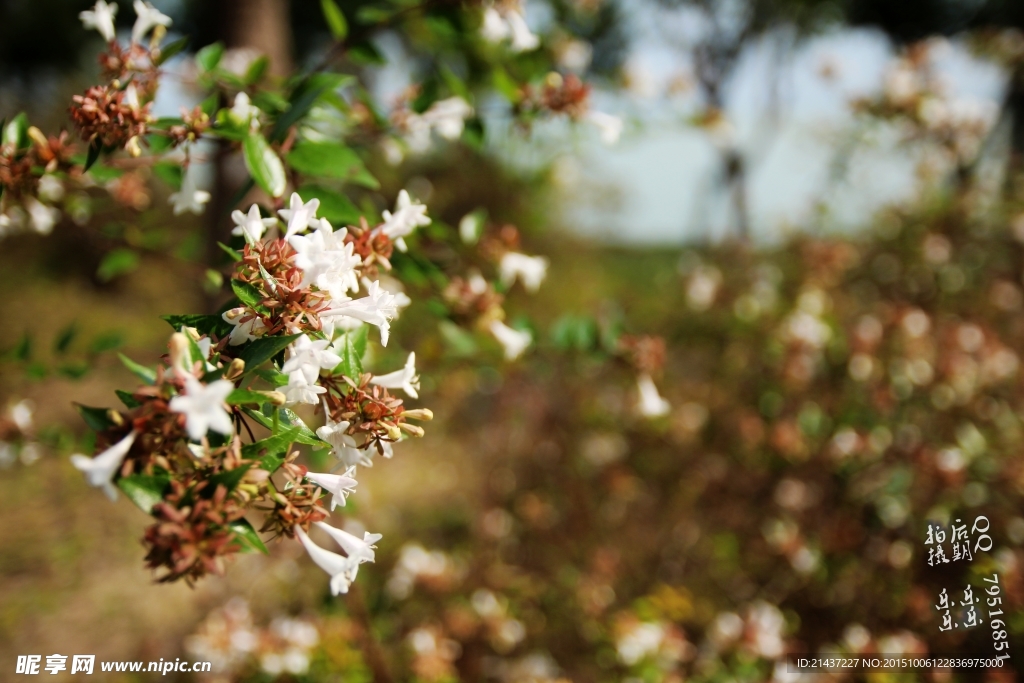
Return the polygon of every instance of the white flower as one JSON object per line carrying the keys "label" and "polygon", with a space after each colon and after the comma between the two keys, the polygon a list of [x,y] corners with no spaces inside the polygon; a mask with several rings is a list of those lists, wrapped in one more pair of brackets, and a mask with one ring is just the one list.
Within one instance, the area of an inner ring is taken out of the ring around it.
{"label": "white flower", "polygon": [[332,370],[341,363],[341,357],[329,350],[330,340],[313,340],[306,335],[302,335],[293,342],[288,348],[288,357],[282,368],[282,372],[289,374],[296,372],[302,372],[308,384],[316,382],[321,369]]}
{"label": "white flower", "polygon": [[131,433],[96,457],[90,458],[81,454],[75,454],[71,456],[71,462],[74,467],[84,473],[90,485],[102,488],[111,501],[117,500],[117,492],[112,480],[122,464],[136,437],[136,432],[132,431]]}
{"label": "white flower", "polygon": [[314,233],[307,235],[293,235],[287,241],[296,250],[295,265],[304,271],[303,285],[314,284],[321,290],[328,292],[333,299],[343,299],[350,290],[358,289],[357,268],[362,260],[354,252],[354,244],[344,242],[348,231],[344,228],[334,231],[327,219],[319,219],[319,225]]}
{"label": "white flower", "polygon": [[528,292],[536,292],[545,278],[548,266],[548,260],[540,256],[533,257],[514,252],[506,252],[502,257],[499,265],[500,277],[505,286],[511,286],[517,279],[521,280]]}
{"label": "white flower", "polygon": [[519,7],[504,5],[499,9],[492,6],[485,9],[481,33],[484,38],[490,42],[499,42],[507,38],[511,38],[511,50],[518,52],[536,49],[540,43],[539,38],[531,32]]}
{"label": "white flower", "polygon": [[485,39],[491,42],[499,42],[508,37],[510,31],[508,26],[497,9],[492,6],[486,8],[484,12],[481,33]]}
{"label": "white flower", "polygon": [[259,241],[267,229],[275,225],[278,221],[274,218],[263,218],[261,217],[258,205],[254,203],[250,208],[248,213],[244,213],[239,210],[234,210],[231,215],[232,221],[236,224],[232,231],[232,235],[240,235],[244,236],[247,242],[254,243]]}
{"label": "white flower", "polygon": [[332,446],[335,456],[347,467],[358,465],[372,467],[371,452],[367,449],[360,449],[352,436],[346,433],[351,423],[348,421],[334,422],[329,417],[327,422],[324,426],[317,429],[316,433],[318,437]]}
{"label": "white flower", "polygon": [[206,205],[212,197],[209,192],[197,189],[191,166],[185,171],[180,191],[169,195],[169,201],[173,207],[174,216],[189,212],[198,215],[203,213]]}
{"label": "white flower", "polygon": [[51,233],[53,228],[62,215],[58,209],[46,205],[31,197],[25,201],[25,206],[28,211],[31,226],[34,231],[41,235],[47,235]]}
{"label": "white flower", "polygon": [[169,406],[171,411],[186,415],[186,426],[191,440],[199,441],[211,429],[222,434],[232,434],[233,428],[231,416],[225,407],[224,401],[234,389],[233,382],[223,379],[204,385],[192,375],[185,375],[185,393],[171,399]]}
{"label": "white flower", "polygon": [[290,404],[305,403],[314,405],[319,402],[318,395],[326,393],[326,389],[308,380],[303,370],[296,370],[288,375],[290,381],[282,388],[286,399],[286,403]]}
{"label": "white flower", "polygon": [[596,127],[599,131],[603,143],[607,145],[613,145],[617,143],[620,138],[624,125],[622,118],[599,111],[588,111],[584,116],[585,120]]}
{"label": "white flower", "polygon": [[252,105],[249,96],[244,91],[237,94],[230,110],[231,117],[235,119],[238,123],[255,130],[259,130],[260,124],[258,117],[262,112],[256,105]]}
{"label": "white flower", "polygon": [[343,506],[346,504],[346,496],[353,493],[357,482],[352,476],[355,468],[350,466],[343,475],[327,473],[307,473],[306,478],[318,486],[332,493],[331,511],[339,504]]}
{"label": "white flower", "polygon": [[666,415],[670,410],[670,405],[667,400],[661,397],[650,375],[645,373],[638,376],[639,404],[639,410],[642,416],[650,418],[660,417]]}
{"label": "white flower", "polygon": [[393,389],[402,389],[407,394],[413,398],[418,398],[419,381],[419,377],[416,373],[415,364],[415,353],[411,352],[408,357],[407,361],[404,368],[384,375],[376,376],[371,379],[370,383],[384,388]]}
{"label": "white flower", "polygon": [[297,193],[293,193],[289,199],[289,209],[282,209],[277,212],[287,223],[285,238],[306,231],[309,227],[317,228],[321,222],[315,216],[321,202],[315,198],[304,204],[301,198]]}
{"label": "white flower", "polygon": [[[234,326],[229,338],[229,345],[239,345],[256,339],[266,328],[261,318],[253,313],[250,309],[243,306],[228,310],[221,315],[223,320]],[[247,315],[252,316],[243,321]]]}
{"label": "white flower", "polygon": [[10,407],[9,412],[10,418],[22,433],[26,433],[32,431],[34,410],[33,403],[29,400],[25,399]]}
{"label": "white flower", "polygon": [[64,197],[65,191],[64,186],[60,179],[52,174],[45,174],[40,178],[37,193],[39,198],[47,202],[58,202]]}
{"label": "white flower", "polygon": [[294,526],[295,533],[311,558],[317,565],[331,576],[330,586],[333,596],[342,593],[347,593],[351,583],[355,580],[360,562],[355,558],[347,558],[341,555],[317,546],[299,526]]}
{"label": "white flower", "polygon": [[532,337],[529,332],[517,330],[506,325],[502,322],[498,320],[493,320],[489,326],[489,330],[500,343],[503,346],[506,360],[514,360],[520,356],[531,343]]}
{"label": "white flower", "polygon": [[379,327],[382,345],[386,346],[388,341],[390,326],[389,322],[397,313],[396,296],[380,287],[379,281],[373,281],[367,289],[367,296],[356,300],[349,299],[342,301],[335,301],[333,306],[322,314],[321,317],[347,317],[354,318]]}
{"label": "white flower", "polygon": [[376,230],[393,240],[400,251],[407,251],[407,246],[403,238],[409,235],[419,226],[430,225],[431,219],[426,215],[427,207],[421,203],[412,201],[407,191],[403,189],[398,195],[394,213],[386,210],[382,213],[385,222]]}
{"label": "white flower", "polygon": [[421,115],[423,120],[442,137],[449,140],[457,140],[463,132],[465,119],[469,118],[473,112],[472,106],[460,97],[452,97],[435,102]]}
{"label": "white flower", "polygon": [[620,661],[628,666],[633,666],[646,657],[656,654],[664,641],[666,633],[665,627],[659,623],[641,623],[634,626],[619,639],[616,645]]}
{"label": "white flower", "polygon": [[130,83],[125,90],[124,104],[128,105],[132,110],[138,110],[140,106],[140,102],[137,89],[134,83]]}
{"label": "white flower", "polygon": [[342,548],[346,553],[349,559],[356,560],[360,563],[375,562],[374,544],[381,539],[383,535],[364,532],[363,539],[341,529],[336,528],[323,522],[316,522],[315,525],[330,535]]}
{"label": "white flower", "polygon": [[79,17],[85,28],[97,30],[108,43],[115,39],[115,28],[114,21],[118,8],[116,3],[108,3],[104,0],[97,0],[92,10],[83,11],[79,13]]}
{"label": "white flower", "polygon": [[137,43],[141,43],[146,34],[152,29],[158,26],[168,27],[172,22],[169,16],[163,14],[149,3],[142,0],[135,0],[133,5],[137,18],[133,26],[132,33],[132,42]]}

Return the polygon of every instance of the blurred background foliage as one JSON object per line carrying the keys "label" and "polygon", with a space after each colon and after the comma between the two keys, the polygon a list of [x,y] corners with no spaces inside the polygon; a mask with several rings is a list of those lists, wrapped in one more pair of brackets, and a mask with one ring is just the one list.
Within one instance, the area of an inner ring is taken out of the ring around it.
{"label": "blurred background foliage", "polygon": [[[163,352],[167,329],[155,314],[204,308],[222,262],[207,247],[210,227],[170,216],[156,184],[134,189],[139,204],[126,213],[124,196],[97,200],[84,227],[63,220],[49,237],[18,235],[0,241],[0,351],[0,441],[0,661],[25,653],[94,652],[102,659],[210,658],[222,671],[210,680],[381,681],[372,659],[382,653],[395,681],[794,681],[777,662],[785,652],[994,654],[990,625],[942,634],[934,606],[943,587],[952,594],[999,572],[1012,664],[999,671],[875,675],[871,680],[1016,680],[1013,663],[1023,630],[1024,387],[1021,372],[1024,241],[1024,90],[1021,4],[1003,0],[657,2],[701,17],[700,29],[679,39],[701,107],[686,123],[716,138],[728,106],[726,89],[745,52],[765,36],[786,36],[791,50],[811,36],[868,25],[890,37],[898,62],[918,79],[910,94],[888,83],[857,111],[901,127],[900,150],[922,143],[949,152],[912,201],[877,212],[852,234],[835,234],[811,218],[798,234],[752,240],[748,221],[749,156],[740,144],[717,144],[722,171],[715,181],[731,196],[730,240],[658,247],[610,246],[574,232],[562,209],[580,199],[560,179],[557,164],[515,165],[489,146],[466,142],[374,171],[384,186],[366,200],[380,206],[401,187],[415,186],[443,226],[482,206],[495,227],[515,223],[533,251],[552,258],[542,293],[516,301],[537,331],[536,352],[510,367],[453,328],[434,328],[417,342],[426,396],[439,419],[430,436],[366,475],[351,503],[370,529],[384,534],[376,564],[363,569],[358,598],[331,601],[322,576],[291,547],[240,559],[226,577],[186,588],[152,585],[138,562],[139,512],[95,495],[65,460],[84,435],[70,402],[98,404],[130,379],[111,350],[149,359]],[[82,31],[76,16],[89,2],[8,0],[0,6],[0,117],[24,110],[51,129],[65,122],[63,104],[92,77],[95,38]],[[493,82],[456,2],[386,3],[338,2],[352,26],[341,70],[376,70],[390,38],[403,43],[402,71],[427,87],[454,63],[470,89]],[[220,0],[162,3],[194,50],[217,40],[269,54],[279,75],[333,58],[318,1]],[[921,39],[951,35],[1005,74],[995,116],[982,128],[940,130],[919,114],[928,95]],[[593,48],[586,76],[612,94],[630,91],[631,2],[552,0],[541,4],[552,36],[563,28]],[[927,525],[981,516],[989,518],[995,547],[966,561],[928,567]],[[623,338],[633,351],[665,355],[656,379],[672,410],[656,420],[638,416],[634,369],[622,360]],[[510,64],[526,78],[543,76],[546,61],[526,53]],[[398,322],[411,332],[437,323],[416,305]],[[1001,160],[994,185],[978,169],[986,155]]]}

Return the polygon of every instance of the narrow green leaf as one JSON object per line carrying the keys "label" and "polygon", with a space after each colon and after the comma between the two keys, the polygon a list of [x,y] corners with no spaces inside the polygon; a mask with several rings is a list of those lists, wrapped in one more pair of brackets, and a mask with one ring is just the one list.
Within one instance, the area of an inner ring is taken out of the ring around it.
{"label": "narrow green leaf", "polygon": [[346,19],[334,0],[321,0],[322,11],[327,24],[335,40],[342,41],[346,38],[348,32],[348,28]]}
{"label": "narrow green leaf", "polygon": [[22,149],[29,145],[28,131],[29,125],[27,115],[22,111],[3,127],[3,140],[4,144],[12,144],[17,149]]}
{"label": "narrow green leaf", "polygon": [[263,190],[273,197],[279,197],[284,193],[286,185],[286,179],[284,167],[280,159],[260,133],[250,133],[243,142],[243,152],[246,165],[252,177]]}
{"label": "narrow green leaf", "polygon": [[72,322],[59,333],[54,343],[54,351],[58,354],[62,354],[66,353],[77,333],[77,326],[75,322]]}
{"label": "narrow green leaf", "polygon": [[379,189],[379,183],[366,169],[362,159],[350,148],[341,144],[327,142],[323,143],[307,142],[299,142],[287,158],[288,164],[301,173],[311,176],[333,178],[355,183],[373,189]]}
{"label": "narrow green leaf", "polygon": [[159,50],[159,56],[154,61],[155,66],[160,66],[184,50],[188,44],[188,37],[183,37],[166,45]]}
{"label": "narrow green leaf", "polygon": [[251,372],[281,352],[301,334],[260,338],[246,344],[238,357],[245,361],[245,374]]}
{"label": "narrow green leaf", "polygon": [[75,406],[88,426],[95,431],[103,431],[115,426],[114,421],[110,418],[111,409],[107,408],[103,408],[91,407],[76,403]]}
{"label": "narrow green leaf", "polygon": [[242,254],[229,246],[222,243],[218,241],[217,244],[220,249],[229,256],[230,259],[234,262],[238,262],[242,260]]}
{"label": "narrow green leaf", "polygon": [[129,392],[118,389],[114,390],[118,397],[127,408],[132,409],[141,405],[141,402],[135,399],[133,395]]}
{"label": "narrow green leaf", "polygon": [[343,193],[317,185],[304,185],[297,191],[305,201],[315,198],[320,200],[318,214],[336,225],[345,225],[358,224],[362,213],[350,199]]}
{"label": "narrow green leaf", "polygon": [[134,361],[123,354],[119,353],[118,356],[125,367],[134,374],[146,384],[151,385],[155,384],[156,380],[156,372],[153,370]]}
{"label": "narrow green leaf", "polygon": [[335,370],[356,381],[362,373],[362,358],[366,349],[368,330],[368,326],[364,325],[356,330],[345,333],[334,345],[340,350],[341,362]]}
{"label": "narrow green leaf", "polygon": [[117,485],[127,496],[130,500],[146,513],[150,513],[155,505],[161,501],[170,484],[170,477],[163,475],[158,476],[150,475],[140,475],[136,474],[121,478],[116,481]]}
{"label": "narrow green leaf", "polygon": [[202,72],[208,72],[216,68],[219,64],[225,52],[225,48],[223,44],[218,42],[207,46],[199,50],[196,55],[196,62]]}
{"label": "narrow green leaf", "polygon": [[231,332],[232,326],[218,315],[185,314],[183,315],[166,315],[162,317],[175,331],[179,331],[182,327],[192,327],[202,336],[215,335],[219,337],[223,337]]}
{"label": "narrow green leaf", "polygon": [[[299,428],[299,432],[294,438],[295,443],[322,447],[324,443],[292,410],[281,408],[274,412],[279,416],[280,422],[288,426],[295,426]],[[274,420],[261,412],[243,406],[243,412],[262,426],[268,429],[274,430]]]}
{"label": "narrow green leaf", "polygon": [[269,66],[269,58],[265,55],[261,55],[251,63],[244,76],[244,80],[247,85],[251,85],[256,83],[263,77]]}
{"label": "narrow green leaf", "polygon": [[252,463],[247,463],[231,470],[223,471],[214,475],[209,478],[209,484],[203,491],[205,497],[212,497],[215,493],[216,489],[219,485],[223,485],[229,492],[235,489],[242,480],[248,471],[252,467]]}
{"label": "narrow green leaf", "polygon": [[119,276],[124,275],[133,271],[138,267],[140,260],[139,255],[133,250],[126,248],[117,248],[106,254],[102,260],[97,270],[96,274],[98,279],[103,282],[107,282]]}
{"label": "narrow green leaf", "polygon": [[269,551],[255,529],[245,518],[230,523],[229,527],[242,546],[242,552],[258,551],[264,554],[269,554]]}
{"label": "narrow green leaf", "polygon": [[239,388],[232,391],[226,399],[226,403],[230,405],[234,405],[253,404],[260,405],[268,401],[268,397],[263,393],[252,390]]}
{"label": "narrow green leaf", "polygon": [[252,284],[236,279],[232,279],[231,283],[232,289],[240,301],[244,304],[256,310],[261,308],[262,295]]}
{"label": "narrow green leaf", "polygon": [[116,349],[123,345],[124,341],[123,337],[118,331],[112,331],[97,335],[90,344],[89,349],[90,354],[97,354],[102,353]]}
{"label": "narrow green leaf", "polygon": [[94,140],[92,144],[90,145],[83,171],[88,172],[93,166],[99,158],[102,151],[102,146],[98,140]]}
{"label": "narrow green leaf", "polygon": [[290,426],[277,434],[262,440],[243,446],[242,451],[243,457],[250,459],[261,457],[279,455],[286,452],[289,446],[296,442],[301,430],[298,426]]}

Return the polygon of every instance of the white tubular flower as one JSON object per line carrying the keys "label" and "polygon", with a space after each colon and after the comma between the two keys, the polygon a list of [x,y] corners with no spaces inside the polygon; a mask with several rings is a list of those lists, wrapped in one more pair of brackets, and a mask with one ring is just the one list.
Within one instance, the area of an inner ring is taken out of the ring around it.
{"label": "white tubular flower", "polygon": [[506,325],[502,322],[498,320],[493,320],[489,326],[489,330],[504,348],[505,359],[511,361],[519,357],[531,343],[532,337],[529,332],[517,330]]}
{"label": "white tubular flower", "polygon": [[510,32],[509,26],[504,20],[498,10],[492,6],[485,9],[483,17],[483,23],[481,29],[482,36],[489,42],[500,42],[509,36]]}
{"label": "white tubular flower", "polygon": [[71,456],[71,462],[74,467],[85,474],[89,484],[96,487],[101,487],[111,501],[115,501],[117,497],[117,491],[112,480],[120,468],[137,435],[134,431],[96,457],[91,458],[81,454],[75,454]]}
{"label": "white tubular flower", "polygon": [[118,8],[116,3],[108,3],[104,0],[97,0],[92,10],[83,11],[79,13],[79,18],[86,29],[96,29],[108,43],[115,39],[115,26],[114,21]]}
{"label": "white tubular flower", "polygon": [[304,204],[301,198],[297,193],[292,193],[289,202],[289,208],[278,210],[279,215],[287,222],[285,238],[289,238],[294,235],[305,231],[311,227],[316,229],[320,224],[320,220],[315,217],[320,204],[319,199],[315,198]]}
{"label": "white tubular flower", "polygon": [[451,97],[433,103],[430,108],[421,115],[422,119],[442,137],[448,140],[455,140],[459,138],[464,130],[465,120],[473,114],[473,107],[461,97]]}
{"label": "white tubular flower", "polygon": [[319,395],[326,393],[326,388],[322,387],[307,379],[305,372],[302,369],[291,372],[288,376],[289,380],[288,384],[282,387],[287,404],[292,405],[299,403],[303,403],[315,405],[319,402]]}
{"label": "white tubular flower", "polygon": [[358,465],[372,467],[372,459],[368,449],[360,449],[353,436],[346,433],[351,423],[347,421],[335,422],[328,417],[327,423],[316,430],[317,436],[332,446],[335,456],[348,468]]}
{"label": "white tubular flower", "polygon": [[349,559],[358,561],[360,563],[375,562],[375,543],[381,539],[383,535],[364,532],[363,540],[350,533],[322,522],[315,522],[314,524],[329,535],[338,543],[346,553]]}
{"label": "white tubular flower", "polygon": [[141,43],[146,34],[152,29],[158,26],[169,27],[172,22],[171,18],[154,8],[153,5],[142,0],[135,0],[133,5],[137,18],[133,26],[132,33],[132,42],[137,43]]}
{"label": "white tubular flower", "polygon": [[237,94],[230,110],[230,115],[239,123],[253,130],[258,130],[260,127],[259,116],[262,112],[259,108],[252,104],[248,95],[244,91]]}
{"label": "white tubular flower", "polygon": [[671,407],[668,401],[661,397],[650,375],[645,373],[638,376],[639,404],[639,411],[643,417],[654,418],[661,417],[668,414]]}
{"label": "white tubular flower", "polygon": [[133,82],[125,90],[125,96],[123,102],[134,110],[138,110],[141,105],[138,94],[138,91]]}
{"label": "white tubular flower", "polygon": [[296,250],[295,265],[304,272],[303,285],[314,284],[321,290],[329,293],[332,299],[344,299],[349,291],[358,289],[357,268],[361,262],[360,257],[354,253],[354,244],[344,242],[348,231],[344,228],[334,231],[327,219],[320,219],[318,228],[311,235],[294,235],[288,239],[288,243]]}
{"label": "white tubular flower", "polygon": [[180,191],[173,193],[169,196],[169,201],[172,205],[174,215],[181,215],[187,211],[200,216],[205,210],[205,206],[210,200],[212,196],[209,192],[197,189],[191,166],[185,171]]}
{"label": "white tubular flower", "polygon": [[427,207],[421,203],[412,201],[407,191],[403,189],[398,195],[394,213],[386,210],[382,213],[385,222],[376,230],[393,240],[399,250],[405,252],[407,248],[404,238],[412,233],[417,227],[431,224],[431,219],[426,215]]}
{"label": "white tubular flower", "polygon": [[347,317],[354,318],[379,327],[382,345],[386,346],[389,337],[390,321],[397,313],[396,296],[380,287],[379,281],[373,281],[367,289],[367,296],[356,300],[335,301],[333,306],[323,313],[320,317]]}
{"label": "white tubular flower", "polygon": [[584,120],[593,125],[598,129],[603,143],[607,145],[613,145],[617,143],[621,136],[624,126],[622,119],[613,115],[598,111],[588,111],[584,116]]}
{"label": "white tubular flower", "polygon": [[[227,311],[222,314],[222,319],[234,327],[229,338],[229,345],[236,346],[254,340],[259,337],[266,327],[261,318],[245,307],[238,307]],[[253,316],[243,321],[242,320],[248,315]]]}
{"label": "white tubular flower", "polygon": [[509,28],[511,39],[510,47],[515,52],[521,52],[535,50],[540,44],[540,39],[529,28],[522,13],[519,10],[513,9],[506,12],[505,16],[505,20]]}
{"label": "white tubular flower", "polygon": [[305,478],[318,486],[332,493],[331,512],[339,505],[345,506],[347,495],[353,494],[358,481],[352,477],[355,467],[349,467],[343,475],[327,473],[307,473]]}
{"label": "white tubular flower", "polygon": [[347,593],[349,588],[356,577],[360,562],[354,558],[347,558],[339,554],[327,550],[316,545],[300,527],[294,527],[296,535],[305,548],[313,562],[331,576],[330,587],[333,595]]}
{"label": "white tubular flower", "polygon": [[168,405],[171,411],[184,414],[186,418],[186,427],[191,440],[198,441],[211,430],[227,435],[233,432],[232,419],[224,404],[227,397],[234,389],[233,382],[223,379],[204,385],[192,375],[185,375],[185,394],[173,397]]}
{"label": "white tubular flower", "polygon": [[38,190],[38,197],[45,202],[58,202],[65,196],[65,189],[62,181],[52,174],[49,173],[42,176],[39,181]]}
{"label": "white tubular flower", "polygon": [[244,236],[247,242],[252,243],[258,242],[268,228],[274,226],[278,221],[274,218],[262,218],[258,205],[254,203],[250,208],[247,214],[235,209],[230,216],[235,224],[231,234]]}
{"label": "white tubular flower", "polygon": [[59,210],[53,207],[48,206],[31,197],[26,200],[25,205],[28,212],[31,227],[37,233],[41,235],[47,235],[51,233],[54,227],[60,218],[61,214]]}
{"label": "white tubular flower", "polygon": [[308,383],[315,383],[322,369],[331,370],[341,363],[341,357],[329,350],[330,340],[313,340],[306,335],[302,335],[293,342],[288,348],[288,357],[282,368],[282,372],[290,375],[296,372],[301,372]]}
{"label": "white tubular flower", "polygon": [[408,357],[407,361],[404,368],[384,375],[376,376],[371,379],[369,383],[388,389],[401,389],[412,398],[418,398],[418,390],[420,386],[419,377],[416,373],[415,364],[415,353],[411,352]]}
{"label": "white tubular flower", "polygon": [[506,252],[502,257],[499,264],[500,278],[505,286],[511,286],[518,278],[527,290],[532,293],[537,291],[545,278],[548,266],[548,260],[540,256],[533,257],[514,252]]}

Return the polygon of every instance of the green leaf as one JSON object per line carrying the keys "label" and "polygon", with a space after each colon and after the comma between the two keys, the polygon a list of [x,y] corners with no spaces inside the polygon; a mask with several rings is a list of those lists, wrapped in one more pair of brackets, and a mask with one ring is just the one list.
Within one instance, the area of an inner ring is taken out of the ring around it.
{"label": "green leaf", "polygon": [[269,59],[266,55],[262,55],[251,62],[244,77],[245,84],[251,85],[259,81],[265,73],[269,66]]}
{"label": "green leaf", "polygon": [[84,165],[83,171],[88,172],[93,166],[99,158],[102,151],[102,146],[98,140],[94,140],[88,150],[86,161]]}
{"label": "green leaf", "polygon": [[244,304],[256,310],[262,308],[261,303],[263,296],[252,284],[236,279],[232,279],[231,283],[232,289],[240,301]]}
{"label": "green leaf", "polygon": [[119,353],[118,356],[126,368],[142,380],[146,385],[153,385],[156,381],[156,373],[155,371],[132,360],[123,354]]}
{"label": "green leaf", "polygon": [[12,144],[17,149],[26,148],[29,144],[28,132],[29,124],[27,115],[22,111],[3,127],[3,144]]}
{"label": "green leaf", "polygon": [[123,345],[124,340],[121,334],[115,331],[102,333],[94,338],[89,347],[89,354],[95,354],[102,353],[116,349]]}
{"label": "green leaf", "polygon": [[353,346],[360,361],[365,356],[367,347],[370,326],[368,324],[361,326],[355,330],[346,334],[351,336]]}
{"label": "green leaf", "polygon": [[274,369],[266,368],[262,368],[254,371],[254,374],[275,387],[279,387],[288,384],[288,376]]}
{"label": "green leaf", "polygon": [[97,270],[96,274],[98,279],[103,282],[108,282],[117,277],[133,271],[138,267],[140,260],[139,255],[131,249],[125,248],[117,248],[106,254],[102,260]]}
{"label": "green leaf", "polygon": [[225,46],[221,43],[217,42],[207,46],[199,50],[196,55],[196,62],[202,72],[208,72],[216,68],[219,64],[225,52]]}
{"label": "green leaf", "polygon": [[234,262],[240,262],[243,258],[241,253],[229,246],[222,243],[218,241],[217,244],[222,251],[227,254],[230,259]]}
{"label": "green leaf", "polygon": [[318,214],[336,225],[345,225],[358,224],[362,213],[348,197],[340,192],[316,185],[304,185],[297,191],[305,201],[315,198],[320,200]]}
{"label": "green leaf", "polygon": [[12,354],[15,359],[23,362],[31,359],[33,350],[33,344],[31,335],[26,331],[12,350]]}
{"label": "green leaf", "polygon": [[95,431],[104,431],[116,425],[110,416],[112,409],[104,408],[91,407],[76,403],[75,406],[88,426]]}
{"label": "green leaf", "polygon": [[232,391],[226,398],[226,403],[230,405],[255,404],[260,405],[268,401],[268,397],[263,393],[252,390],[239,388]]}
{"label": "green leaf", "polygon": [[285,453],[290,445],[296,442],[301,430],[298,426],[290,426],[280,432],[265,439],[243,446],[242,451],[243,458],[251,459],[259,457],[274,456]]}
{"label": "green leaf", "polygon": [[69,348],[77,333],[77,326],[75,322],[72,322],[60,332],[54,343],[54,351],[58,354],[64,354]]}
{"label": "green leaf", "polygon": [[327,24],[335,40],[342,41],[346,38],[348,31],[347,21],[337,4],[332,0],[321,0],[322,11]]}
{"label": "green leaf", "polygon": [[155,175],[161,179],[166,184],[176,190],[180,189],[183,177],[183,167],[177,164],[166,162],[161,162],[153,165],[152,169]]}
{"label": "green leaf", "polygon": [[245,345],[238,357],[245,362],[245,374],[250,373],[285,349],[291,342],[301,336],[300,334],[282,336],[266,337],[255,340]]}
{"label": "green leaf", "polygon": [[201,335],[215,335],[219,337],[225,336],[231,332],[232,326],[217,315],[184,314],[186,315],[166,315],[162,317],[175,331],[179,331],[182,327],[192,327]]}
{"label": "green leaf", "polygon": [[250,133],[243,142],[243,152],[246,165],[255,182],[266,192],[273,197],[280,197],[284,193],[286,185],[286,179],[284,167],[280,159],[260,133]]}
{"label": "green leaf", "polygon": [[323,143],[300,141],[287,157],[288,164],[294,169],[306,175],[319,177],[334,178],[354,183],[372,189],[379,189],[379,183],[366,169],[360,157],[350,148],[342,144],[326,142]]}
{"label": "green leaf", "polygon": [[358,380],[362,372],[362,367],[361,358],[356,350],[351,337],[351,333],[347,333],[335,342],[335,347],[338,351],[342,359],[340,364],[335,368],[335,372],[340,372],[344,375],[354,380]]}
{"label": "green leaf", "polygon": [[223,471],[214,475],[209,478],[209,484],[204,490],[205,497],[212,497],[219,485],[223,485],[229,492],[235,489],[242,480],[248,471],[252,467],[252,463],[247,463],[231,470]]}
{"label": "green leaf", "polygon": [[[295,426],[299,428],[299,432],[294,438],[294,442],[312,446],[322,447],[324,443],[291,409],[282,408],[277,411],[281,424],[288,426]],[[274,429],[274,423],[272,418],[259,411],[244,407],[242,411],[262,426],[268,429]]]}
{"label": "green leaf", "polygon": [[129,392],[117,389],[114,391],[124,405],[129,409],[133,409],[141,405],[141,402],[135,399],[133,395]]}
{"label": "green leaf", "polygon": [[188,46],[188,37],[183,37],[166,45],[159,50],[159,56],[154,60],[154,64],[159,67],[170,59],[183,51]]}
{"label": "green leaf", "polygon": [[165,475],[154,476],[137,474],[119,478],[116,483],[119,488],[126,494],[129,499],[145,512],[150,513],[155,505],[161,501],[170,484],[170,478]]}
{"label": "green leaf", "polygon": [[264,554],[269,554],[269,551],[254,528],[249,521],[243,518],[230,523],[228,526],[242,546],[242,552],[258,551]]}

